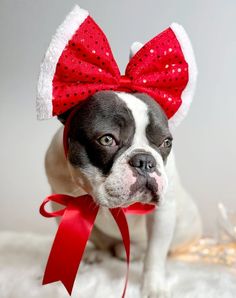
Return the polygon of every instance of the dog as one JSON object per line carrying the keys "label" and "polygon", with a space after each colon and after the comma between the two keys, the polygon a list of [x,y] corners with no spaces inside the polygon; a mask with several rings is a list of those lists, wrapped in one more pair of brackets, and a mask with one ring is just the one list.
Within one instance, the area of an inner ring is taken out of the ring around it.
{"label": "dog", "polygon": [[[191,197],[182,186],[177,171],[172,146],[173,137],[170,131],[167,117],[158,103],[146,94],[108,91],[99,91],[81,103],[72,117],[68,134],[68,155],[66,160],[63,145],[63,125],[58,131],[53,138],[46,155],[45,163],[47,176],[53,193],[65,193],[74,196],[82,195],[87,193],[91,195],[99,206],[101,206],[90,241],[94,242],[95,248],[90,251],[90,261],[96,261],[102,251],[112,249],[117,257],[124,259],[125,257],[121,239],[107,208],[125,207],[135,202],[149,203],[157,205],[157,209],[152,213],[144,216],[128,215],[128,221],[131,239],[131,259],[138,259],[144,251],[144,261],[142,283],[142,298],[162,298],[171,296],[165,277],[165,265],[168,252],[179,250],[199,239],[202,231],[200,216],[196,205]],[[70,111],[59,115],[59,119],[64,125]]]}

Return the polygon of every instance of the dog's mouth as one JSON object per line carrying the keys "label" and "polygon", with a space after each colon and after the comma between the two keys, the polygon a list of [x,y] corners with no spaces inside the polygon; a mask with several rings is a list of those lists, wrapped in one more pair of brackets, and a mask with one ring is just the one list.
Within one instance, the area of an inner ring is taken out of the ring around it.
{"label": "dog's mouth", "polygon": [[[140,202],[143,203],[155,205],[158,205],[160,200],[160,197],[158,193],[149,189],[146,190],[140,193],[140,198],[141,196]],[[138,196],[137,197],[138,199]]]}
{"label": "dog's mouth", "polygon": [[155,178],[148,176],[150,175],[146,175],[144,176],[139,176],[139,177],[134,184],[131,185],[130,190],[130,195],[132,198],[135,194],[140,193],[143,201],[147,203],[147,199],[150,203],[157,204],[158,204],[159,200],[158,190],[158,185],[155,179]]}
{"label": "dog's mouth", "polygon": [[153,192],[148,189],[144,190],[140,192],[139,190],[133,197],[134,198],[129,199],[128,201],[124,203],[117,207],[124,207],[124,208],[128,207],[133,204],[138,202],[144,204],[149,204],[153,205],[158,206],[158,205],[160,201],[160,197],[157,193]]}
{"label": "dog's mouth", "polygon": [[[144,204],[147,204],[158,205],[158,204],[160,200],[160,196],[158,190],[158,185],[156,181],[153,177],[152,178],[148,175],[145,176],[141,176],[137,179],[135,183],[130,186],[130,188],[129,195],[127,192],[127,197],[123,199],[123,202],[121,202],[120,198],[117,192],[114,192],[110,189],[106,189],[107,193],[108,194],[110,198],[109,203],[109,208],[123,207],[127,207],[135,203],[140,202]],[[106,203],[104,206],[108,207]]]}

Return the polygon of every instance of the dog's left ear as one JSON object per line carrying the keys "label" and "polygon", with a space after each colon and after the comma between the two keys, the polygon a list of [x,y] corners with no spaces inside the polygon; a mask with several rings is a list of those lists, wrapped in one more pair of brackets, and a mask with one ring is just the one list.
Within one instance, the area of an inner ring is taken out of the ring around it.
{"label": "dog's left ear", "polygon": [[71,112],[71,109],[57,116],[57,119],[64,125],[69,116]]}

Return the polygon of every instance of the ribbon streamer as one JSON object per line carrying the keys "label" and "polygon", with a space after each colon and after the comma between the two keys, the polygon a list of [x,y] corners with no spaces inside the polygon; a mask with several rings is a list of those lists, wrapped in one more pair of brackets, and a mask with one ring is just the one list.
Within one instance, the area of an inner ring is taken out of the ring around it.
{"label": "ribbon streamer", "polygon": [[[91,197],[87,195],[75,198],[67,195],[56,194],[48,197],[44,200],[40,208],[41,215],[48,217],[53,217],[62,216],[47,263],[43,281],[43,285],[57,281],[61,281],[71,296],[74,282],[85,247],[93,227],[98,211],[98,207],[91,198]],[[51,201],[67,206],[63,209],[56,212],[48,213],[45,209],[45,205],[50,201]]]}

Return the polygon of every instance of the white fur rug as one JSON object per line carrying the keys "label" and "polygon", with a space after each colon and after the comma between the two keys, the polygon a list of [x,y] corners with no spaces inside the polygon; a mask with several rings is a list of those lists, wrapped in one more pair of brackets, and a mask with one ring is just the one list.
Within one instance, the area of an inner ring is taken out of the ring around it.
{"label": "white fur rug", "polygon": [[[61,284],[57,283],[41,286],[41,280],[45,264],[51,244],[52,238],[33,234],[24,234],[8,232],[0,232],[0,298],[67,298],[68,294]],[[168,280],[173,293],[173,298],[236,298],[236,275],[227,268],[219,266],[196,263],[186,263],[174,260],[168,260]],[[125,263],[113,258],[108,258],[103,262],[98,264],[90,265],[81,264],[78,279],[74,287],[74,291],[72,297],[85,298],[120,298],[124,283],[124,278],[126,267]],[[129,283],[126,298],[139,298],[140,294],[139,289],[142,265],[141,262],[135,262],[131,264]]]}

